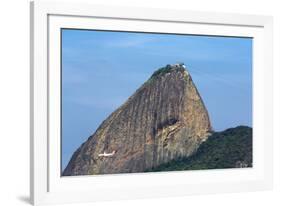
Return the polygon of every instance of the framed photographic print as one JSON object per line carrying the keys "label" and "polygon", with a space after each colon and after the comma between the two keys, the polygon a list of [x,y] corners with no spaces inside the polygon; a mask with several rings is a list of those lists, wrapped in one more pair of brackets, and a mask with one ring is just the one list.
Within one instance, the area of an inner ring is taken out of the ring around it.
{"label": "framed photographic print", "polygon": [[40,2],[31,2],[31,176],[31,197],[33,204],[59,203],[154,197],[225,192],[238,192],[270,189],[272,185],[272,89],[272,17],[246,15],[136,8],[114,7],[87,4]]}

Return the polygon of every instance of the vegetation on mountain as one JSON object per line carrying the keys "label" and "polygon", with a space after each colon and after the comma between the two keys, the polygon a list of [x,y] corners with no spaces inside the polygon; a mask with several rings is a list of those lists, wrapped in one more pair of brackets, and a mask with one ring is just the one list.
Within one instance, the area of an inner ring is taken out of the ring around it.
{"label": "vegetation on mountain", "polygon": [[146,171],[146,172],[159,171],[168,171],[191,170],[214,169],[228,168],[243,167],[252,167],[252,128],[245,126],[240,126],[228,129],[222,132],[215,132],[204,142],[203,142],[195,153],[189,157],[180,158],[161,165],[154,168]]}

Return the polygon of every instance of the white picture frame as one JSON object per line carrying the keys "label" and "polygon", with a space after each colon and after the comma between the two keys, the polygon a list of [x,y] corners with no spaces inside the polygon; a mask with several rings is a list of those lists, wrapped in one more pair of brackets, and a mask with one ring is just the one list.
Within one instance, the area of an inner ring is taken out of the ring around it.
{"label": "white picture frame", "polygon": [[[193,194],[206,194],[224,192],[237,192],[263,190],[271,189],[273,184],[273,157],[272,153],[273,145],[273,88],[272,83],[273,77],[272,44],[272,17],[263,16],[169,10],[144,8],[114,7],[88,4],[51,2],[47,1],[36,1],[31,3],[31,156],[31,180],[30,187],[31,201],[35,205],[54,203],[65,203],[98,201],[186,195]],[[146,173],[115,175],[67,177],[61,177],[60,168],[60,60],[60,28],[70,28],[132,31],[163,32],[169,33],[171,28],[174,33],[215,35],[222,36],[245,36],[254,38],[253,55],[253,130],[254,138],[253,145],[254,167],[247,169],[238,169],[152,173]]]}

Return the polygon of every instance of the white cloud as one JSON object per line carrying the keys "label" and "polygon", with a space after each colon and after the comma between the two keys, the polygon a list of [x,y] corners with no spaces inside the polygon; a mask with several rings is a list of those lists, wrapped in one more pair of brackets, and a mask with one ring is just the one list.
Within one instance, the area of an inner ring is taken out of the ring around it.
{"label": "white cloud", "polygon": [[139,47],[143,46],[148,43],[150,43],[156,40],[156,38],[150,37],[149,38],[144,36],[134,36],[136,37],[123,38],[119,40],[115,39],[114,40],[105,42],[104,46],[111,47],[122,48],[135,47]]}

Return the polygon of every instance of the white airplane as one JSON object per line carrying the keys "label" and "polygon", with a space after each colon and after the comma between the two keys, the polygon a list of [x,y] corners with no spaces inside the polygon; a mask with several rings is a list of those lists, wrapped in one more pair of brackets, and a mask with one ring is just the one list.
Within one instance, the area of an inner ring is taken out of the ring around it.
{"label": "white airplane", "polygon": [[100,157],[109,157],[114,155],[115,153],[115,151],[111,152],[113,153],[107,153],[105,152],[98,155]]}

